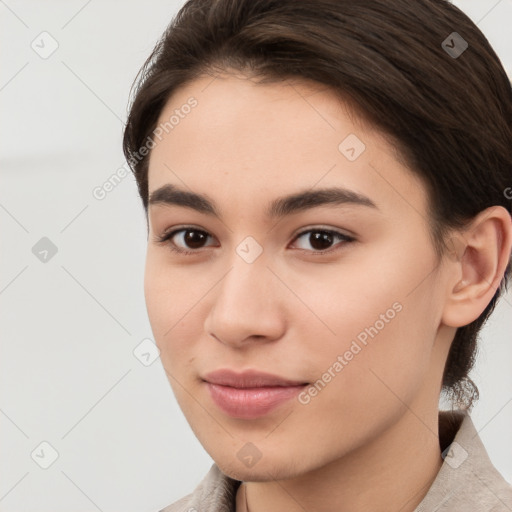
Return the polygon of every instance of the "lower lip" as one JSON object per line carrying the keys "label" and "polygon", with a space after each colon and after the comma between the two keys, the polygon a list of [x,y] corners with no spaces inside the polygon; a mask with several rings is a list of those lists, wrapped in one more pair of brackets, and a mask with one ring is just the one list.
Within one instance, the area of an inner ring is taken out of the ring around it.
{"label": "lower lip", "polygon": [[213,401],[217,406],[227,414],[233,417],[245,419],[254,419],[265,415],[278,406],[294,397],[308,385],[277,387],[249,388],[236,388],[214,384],[206,382],[208,388]]}

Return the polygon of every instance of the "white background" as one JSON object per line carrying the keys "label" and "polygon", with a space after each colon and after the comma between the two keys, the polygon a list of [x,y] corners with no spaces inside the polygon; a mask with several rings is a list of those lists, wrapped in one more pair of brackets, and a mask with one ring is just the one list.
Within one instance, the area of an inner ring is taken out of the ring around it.
{"label": "white background", "polygon": [[[192,433],[176,403],[159,359],[146,368],[132,353],[141,340],[152,337],[144,303],[143,286],[146,229],[142,206],[131,174],[101,201],[91,194],[125,163],[120,144],[127,111],[129,87],[140,67],[182,2],[168,1],[141,2],[104,0],[26,1],[0,0],[2,62],[0,67],[1,147],[0,221],[2,226],[0,296],[2,312],[0,374],[0,428],[2,445],[0,463],[0,512],[157,511],[191,491],[213,463]],[[512,295],[507,294],[484,331],[477,368],[473,374],[481,392],[481,399],[472,416],[495,466],[512,482],[512,343]],[[457,2],[488,37],[507,69],[512,71],[512,0],[466,0]],[[60,456],[48,469],[42,469],[30,456],[43,440],[51,444]],[[45,60],[30,47],[45,30],[59,43],[56,51]],[[59,250],[46,264],[36,259],[31,248],[43,237],[48,237]]]}

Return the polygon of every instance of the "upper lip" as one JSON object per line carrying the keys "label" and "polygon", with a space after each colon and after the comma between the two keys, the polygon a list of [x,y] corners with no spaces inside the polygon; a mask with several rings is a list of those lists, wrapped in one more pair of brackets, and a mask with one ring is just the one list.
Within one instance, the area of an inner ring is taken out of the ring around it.
{"label": "upper lip", "polygon": [[295,386],[307,384],[306,382],[286,379],[279,376],[255,370],[249,370],[239,373],[229,369],[220,369],[206,374],[202,379],[213,384],[228,386],[238,388],[253,388],[279,386]]}

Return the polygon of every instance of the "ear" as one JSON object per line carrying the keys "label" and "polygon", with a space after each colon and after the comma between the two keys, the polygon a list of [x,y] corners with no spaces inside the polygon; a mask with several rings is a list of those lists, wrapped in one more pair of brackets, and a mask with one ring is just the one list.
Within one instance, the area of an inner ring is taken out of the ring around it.
{"label": "ear", "polygon": [[512,219],[505,207],[493,206],[479,213],[464,230],[454,235],[449,241],[450,253],[449,271],[452,276],[449,280],[448,294],[443,312],[442,321],[446,326],[461,327],[467,325],[479,317],[490,302],[500,284],[510,259],[512,247]]}

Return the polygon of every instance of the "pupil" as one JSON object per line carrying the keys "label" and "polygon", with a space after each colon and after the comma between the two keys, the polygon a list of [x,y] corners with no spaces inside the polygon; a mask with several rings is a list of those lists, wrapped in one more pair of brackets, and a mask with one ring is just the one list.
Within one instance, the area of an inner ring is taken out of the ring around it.
{"label": "pupil", "polygon": [[332,243],[332,234],[325,232],[321,232],[317,231],[310,235],[310,240],[311,246],[316,249],[323,250],[329,248]]}
{"label": "pupil", "polygon": [[185,232],[185,242],[189,247],[194,248],[200,248],[202,243],[204,242],[205,234],[201,232],[192,230],[190,230]]}

